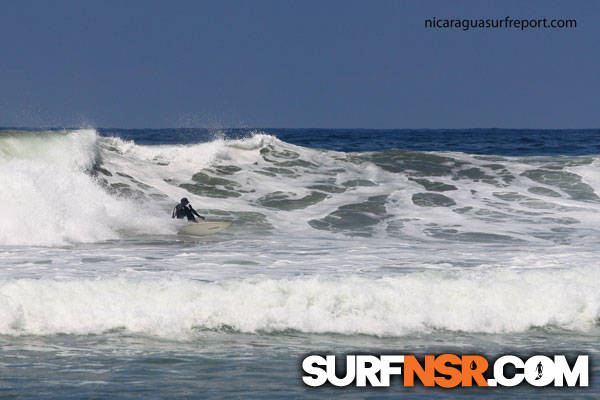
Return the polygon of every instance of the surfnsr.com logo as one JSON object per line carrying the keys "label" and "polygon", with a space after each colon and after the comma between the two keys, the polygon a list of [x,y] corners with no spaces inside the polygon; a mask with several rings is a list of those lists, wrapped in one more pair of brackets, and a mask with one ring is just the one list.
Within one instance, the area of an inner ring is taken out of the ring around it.
{"label": "surfnsr.com logo", "polygon": [[491,369],[487,359],[480,355],[468,355],[443,354],[439,355],[426,355],[420,361],[415,355],[346,355],[345,374],[336,373],[336,355],[308,355],[302,362],[303,375],[302,380],[308,386],[317,387],[328,383],[335,386],[380,387],[389,387],[391,378],[395,376],[401,376],[404,387],[413,387],[417,380],[425,387],[440,387],[445,388],[478,386],[483,387],[494,387],[499,386],[508,387],[524,384],[540,387],[552,385],[556,387],[588,386],[589,356],[580,354],[575,361],[570,364],[564,355],[554,355],[553,358],[542,355],[535,355],[524,360],[514,355],[506,355],[495,360]]}

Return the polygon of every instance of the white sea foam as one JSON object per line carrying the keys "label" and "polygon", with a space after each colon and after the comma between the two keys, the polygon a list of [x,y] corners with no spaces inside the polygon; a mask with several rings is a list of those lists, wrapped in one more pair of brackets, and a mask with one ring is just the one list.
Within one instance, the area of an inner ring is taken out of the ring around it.
{"label": "white sea foam", "polygon": [[70,242],[91,242],[119,238],[119,231],[142,232],[169,232],[169,228],[151,217],[141,216],[134,202],[108,194],[90,174],[90,170],[98,160],[99,155],[96,147],[97,133],[92,130],[82,130],[70,133],[49,133],[30,134],[24,133],[0,137],[0,244],[19,245],[60,245]]}
{"label": "white sea foam", "polygon": [[585,331],[597,326],[600,315],[600,269],[582,267],[569,270],[557,270],[552,273],[537,270],[521,271],[453,272],[431,271],[381,279],[350,277],[327,280],[318,277],[277,280],[272,279],[233,281],[210,283],[177,279],[169,280],[133,280],[119,279],[63,281],[18,279],[0,282],[0,333],[14,335],[45,335],[61,333],[82,334],[99,333],[120,328],[138,334],[177,338],[189,336],[196,329],[231,329],[243,332],[275,332],[288,330],[315,333],[363,334],[382,336],[397,336],[441,330],[496,333],[522,332],[534,327],[554,327]]}

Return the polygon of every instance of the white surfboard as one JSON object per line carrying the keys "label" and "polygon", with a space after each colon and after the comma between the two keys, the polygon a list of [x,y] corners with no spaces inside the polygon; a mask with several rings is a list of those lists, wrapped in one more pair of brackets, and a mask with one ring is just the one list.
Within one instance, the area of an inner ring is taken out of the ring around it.
{"label": "white surfboard", "polygon": [[177,233],[185,235],[199,236],[210,235],[221,231],[227,228],[231,225],[231,221],[214,221],[212,222],[205,222],[191,223],[179,229]]}

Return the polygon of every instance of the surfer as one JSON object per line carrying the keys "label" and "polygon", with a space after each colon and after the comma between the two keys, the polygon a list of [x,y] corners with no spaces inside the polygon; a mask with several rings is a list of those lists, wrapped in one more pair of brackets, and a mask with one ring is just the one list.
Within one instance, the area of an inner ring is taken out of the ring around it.
{"label": "surfer", "polygon": [[198,214],[196,210],[192,207],[187,198],[182,198],[179,204],[177,204],[173,210],[172,214],[172,218],[182,219],[186,216],[189,221],[197,222],[194,216],[195,215],[203,220],[206,218]]}

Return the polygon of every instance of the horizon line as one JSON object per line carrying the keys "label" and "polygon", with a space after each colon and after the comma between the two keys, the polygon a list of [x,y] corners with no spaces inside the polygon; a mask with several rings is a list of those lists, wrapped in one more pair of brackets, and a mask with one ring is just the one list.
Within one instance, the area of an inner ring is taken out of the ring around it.
{"label": "horizon line", "polygon": [[581,131],[596,130],[600,130],[600,128],[517,128],[491,127],[471,127],[449,128],[379,128],[357,127],[333,128],[311,127],[200,127],[160,127],[156,128],[144,127],[119,127],[65,126],[39,126],[35,127],[27,126],[4,126],[0,125],[0,130],[63,130],[91,129],[100,130],[153,130],[157,131],[162,130],[193,130],[197,129],[208,130],[315,130],[348,131],[353,130],[357,131],[361,130],[380,131],[438,131],[442,130],[451,131],[468,130],[466,131],[483,130],[502,130],[509,131],[513,130],[530,131],[572,131],[576,130]]}

